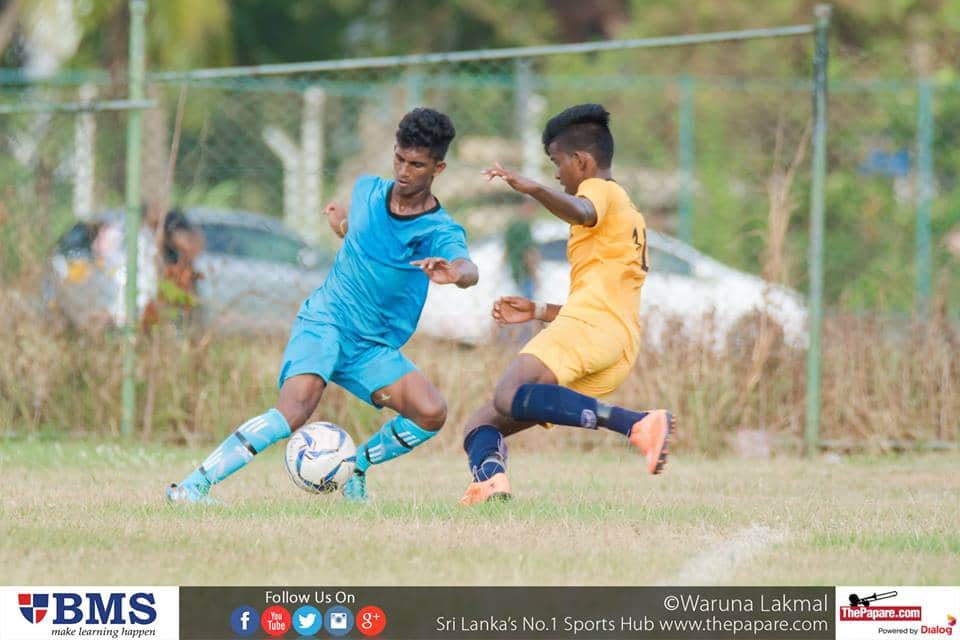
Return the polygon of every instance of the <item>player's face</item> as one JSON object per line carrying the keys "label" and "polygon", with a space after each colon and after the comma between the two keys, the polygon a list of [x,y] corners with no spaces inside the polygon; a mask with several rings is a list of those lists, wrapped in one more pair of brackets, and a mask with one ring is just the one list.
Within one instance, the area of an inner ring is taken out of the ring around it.
{"label": "player's face", "polygon": [[575,154],[568,154],[557,147],[556,143],[551,143],[548,147],[548,155],[556,168],[555,177],[561,184],[567,194],[575,195],[580,184],[584,178],[582,171],[577,162]]}
{"label": "player's face", "polygon": [[445,167],[445,162],[436,160],[430,156],[429,149],[420,147],[405,148],[395,147],[394,160],[394,170],[395,184],[394,188],[399,195],[410,196],[429,189],[433,180]]}

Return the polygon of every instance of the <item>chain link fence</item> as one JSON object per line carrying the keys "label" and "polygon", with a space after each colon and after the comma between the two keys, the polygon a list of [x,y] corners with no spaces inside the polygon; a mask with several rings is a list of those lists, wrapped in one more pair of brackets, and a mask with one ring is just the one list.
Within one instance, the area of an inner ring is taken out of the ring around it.
{"label": "chain link fence", "polygon": [[[553,172],[539,140],[546,119],[571,104],[599,101],[611,112],[616,145],[614,173],[643,211],[651,227],[682,238],[701,251],[733,267],[804,291],[807,283],[810,171],[811,86],[808,78],[729,77],[723,73],[728,50],[716,59],[715,72],[689,73],[683,56],[648,49],[323,70],[264,76],[208,77],[203,74],[148,74],[147,97],[157,105],[144,111],[143,196],[145,211],[203,207],[218,212],[249,211],[282,221],[300,237],[328,254],[336,248],[321,211],[328,200],[347,201],[354,178],[365,173],[390,176],[394,133],[403,113],[421,104],[449,113],[459,131],[435,190],[447,209],[467,227],[472,242],[500,233],[517,211],[517,200],[483,180],[479,172],[497,160],[553,185]],[[919,307],[955,318],[960,311],[960,152],[955,142],[960,133],[960,82],[830,82],[825,256],[827,305],[835,311],[908,315]],[[25,105],[58,105],[124,97],[127,87],[100,73],[59,82],[27,83],[4,77],[0,90],[0,242],[3,246],[0,279],[26,286],[38,282],[55,247],[78,222],[123,205],[126,117],[121,111],[26,112]],[[757,422],[776,422],[781,401],[771,394]],[[769,41],[735,47],[763,46],[769,55],[790,55],[790,45]],[[929,439],[951,438],[948,415]],[[918,215],[929,222],[929,236],[918,232]]]}
{"label": "chain link fence", "polygon": [[[807,81],[623,73],[620,52],[595,63],[610,72],[592,75],[577,69],[570,56],[263,77],[149,83],[148,95],[159,107],[144,111],[144,203],[243,209],[282,218],[312,243],[330,243],[320,211],[326,200],[347,198],[353,179],[365,172],[389,175],[395,124],[414,105],[429,105],[449,113],[458,129],[446,172],[436,186],[446,206],[477,234],[489,234],[504,226],[511,213],[500,192],[483,183],[478,172],[496,160],[551,183],[553,174],[538,140],[544,120],[567,105],[588,100],[603,103],[612,113],[617,145],[615,172],[653,224],[739,269],[763,274],[772,192],[806,135],[810,113]],[[927,298],[956,312],[960,303],[957,266],[960,240],[960,197],[957,144],[960,84],[833,81],[830,94],[826,259],[826,293],[829,303],[842,309],[908,312]],[[122,204],[125,121],[123,113],[16,113],[17,104],[43,102],[52,105],[123,96],[124,88],[93,78],[77,86],[0,86],[0,103],[12,111],[0,115],[5,217],[5,276],[23,265],[22,252],[12,251],[15,238],[28,242],[28,255],[44,251],[72,220]],[[788,188],[791,207],[782,281],[804,288],[808,173],[805,159]],[[917,234],[918,212],[929,224],[929,237]]]}

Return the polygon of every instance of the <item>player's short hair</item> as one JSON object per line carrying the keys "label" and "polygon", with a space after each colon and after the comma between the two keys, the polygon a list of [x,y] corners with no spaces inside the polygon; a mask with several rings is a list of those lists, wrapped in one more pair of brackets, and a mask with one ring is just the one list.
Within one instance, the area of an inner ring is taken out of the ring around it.
{"label": "player's short hair", "polygon": [[450,144],[456,135],[456,131],[450,118],[446,115],[430,108],[415,108],[404,116],[400,122],[396,134],[397,145],[401,148],[428,148],[432,158],[437,161],[443,160]]}
{"label": "player's short hair", "polygon": [[565,152],[584,151],[592,155],[601,169],[608,169],[612,162],[614,150],[614,140],[609,128],[610,113],[601,105],[592,103],[573,106],[563,111],[549,120],[544,129],[541,139],[546,153],[550,144],[556,142],[558,147]]}

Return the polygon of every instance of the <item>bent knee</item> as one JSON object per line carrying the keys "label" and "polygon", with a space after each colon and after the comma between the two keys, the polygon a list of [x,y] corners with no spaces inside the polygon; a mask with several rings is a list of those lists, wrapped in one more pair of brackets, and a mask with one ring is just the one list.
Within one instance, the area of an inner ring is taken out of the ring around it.
{"label": "bent knee", "polygon": [[292,432],[305,425],[312,415],[316,404],[304,402],[288,401],[278,403],[277,410],[283,415]]}
{"label": "bent knee", "polygon": [[310,418],[321,400],[325,387],[325,383],[319,376],[309,375],[300,375],[286,381],[280,391],[276,408],[286,419],[292,431],[304,425]]}
{"label": "bent knee", "polygon": [[445,401],[441,398],[436,398],[423,403],[418,407],[417,414],[417,424],[424,429],[431,431],[437,431],[441,429],[446,421],[447,413],[447,406]]}
{"label": "bent knee", "polygon": [[517,391],[516,387],[511,386],[509,387],[498,387],[495,393],[493,401],[493,405],[497,413],[502,416],[508,418],[512,417],[512,408],[515,395]]}

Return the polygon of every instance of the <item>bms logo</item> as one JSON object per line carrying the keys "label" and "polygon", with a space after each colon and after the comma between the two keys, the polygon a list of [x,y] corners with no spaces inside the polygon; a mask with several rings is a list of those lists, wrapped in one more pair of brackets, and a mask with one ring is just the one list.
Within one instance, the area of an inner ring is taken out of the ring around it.
{"label": "bms logo", "polygon": [[43,621],[50,607],[50,599],[55,613],[51,624],[58,625],[86,624],[91,625],[111,625],[134,624],[147,625],[153,623],[157,618],[155,594],[139,592],[134,593],[127,598],[128,594],[123,592],[107,593],[83,593],[58,592],[50,594],[18,594],[18,602],[21,613],[28,622],[35,624]]}
{"label": "bms logo", "polygon": [[48,610],[49,594],[27,594],[18,594],[18,602],[20,611],[26,620],[32,624],[40,623],[46,616]]}

